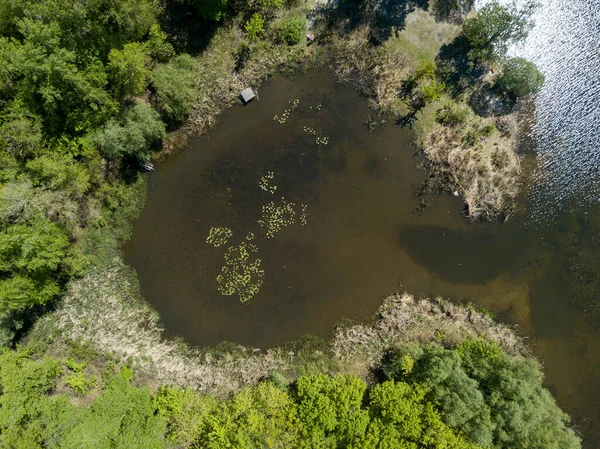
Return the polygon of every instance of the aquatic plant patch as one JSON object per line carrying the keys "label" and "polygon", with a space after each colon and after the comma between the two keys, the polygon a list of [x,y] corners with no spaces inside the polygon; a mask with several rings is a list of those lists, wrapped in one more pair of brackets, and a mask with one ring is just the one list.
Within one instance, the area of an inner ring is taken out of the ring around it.
{"label": "aquatic plant patch", "polygon": [[257,294],[263,284],[264,272],[260,267],[262,262],[260,258],[256,257],[258,250],[257,246],[246,241],[236,246],[232,246],[228,248],[225,254],[225,264],[222,268],[221,273],[217,277],[218,288],[221,293],[226,296],[237,295],[241,302],[245,303]]}
{"label": "aquatic plant patch", "polygon": [[258,220],[258,224],[265,229],[266,238],[272,238],[279,232],[286,227],[294,224],[296,212],[294,208],[295,203],[289,202],[282,197],[280,203],[270,202],[262,208],[262,217]]}
{"label": "aquatic plant patch", "polygon": [[217,248],[227,243],[230,238],[232,237],[233,233],[230,228],[222,227],[211,227],[209,234],[206,240],[206,243],[211,244],[216,248]]}

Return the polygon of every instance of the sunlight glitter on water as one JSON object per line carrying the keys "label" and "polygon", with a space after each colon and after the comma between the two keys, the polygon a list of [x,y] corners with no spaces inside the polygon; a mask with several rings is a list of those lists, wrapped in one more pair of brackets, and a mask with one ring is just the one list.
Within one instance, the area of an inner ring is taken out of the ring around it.
{"label": "sunlight glitter on water", "polygon": [[[539,0],[539,6],[533,17],[534,26],[525,41],[510,48],[509,54],[526,58],[534,62],[546,77],[545,85],[535,99],[535,124],[532,130],[537,141],[538,167],[533,174],[534,184],[531,195],[532,219],[542,222],[546,221],[559,211],[574,206],[578,209],[587,208],[599,202],[600,188],[598,177],[600,170],[600,70],[600,0]],[[489,1],[476,2],[479,7]],[[526,0],[518,0],[516,4],[523,4]]]}

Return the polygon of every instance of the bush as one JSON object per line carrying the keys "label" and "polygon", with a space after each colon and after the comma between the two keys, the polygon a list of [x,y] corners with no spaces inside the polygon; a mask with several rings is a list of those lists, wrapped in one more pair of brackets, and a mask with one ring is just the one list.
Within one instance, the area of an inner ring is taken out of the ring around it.
{"label": "bush", "polygon": [[160,121],[158,114],[148,105],[144,103],[137,103],[134,107],[127,111],[125,115],[125,123],[121,124],[114,120],[110,121],[103,130],[91,136],[90,139],[93,144],[97,145],[105,156],[112,158],[121,155],[130,155],[135,156],[143,160],[147,160],[151,158],[153,145],[165,137],[166,132],[164,123]]}
{"label": "bush", "polygon": [[276,35],[276,42],[282,44],[293,45],[298,44],[304,35],[306,28],[306,19],[303,17],[298,17],[296,18],[285,18],[274,24],[274,27]]}
{"label": "bush", "polygon": [[264,20],[258,13],[254,13],[251,17],[244,25],[244,29],[249,39],[253,40],[259,37],[264,31]]}
{"label": "bush", "polygon": [[112,80],[120,95],[138,95],[144,92],[146,87],[146,81],[150,73],[146,67],[147,54],[145,45],[138,43],[129,43],[124,46],[122,50],[111,49],[109,56],[108,68],[112,76]]}
{"label": "bush", "polygon": [[57,274],[65,256],[69,241],[65,232],[53,223],[46,219],[41,219],[29,225],[25,224],[13,225],[0,233],[0,318],[11,312],[18,312],[35,305],[44,304],[55,297],[60,291]]}
{"label": "bush", "polygon": [[149,55],[156,61],[161,62],[165,62],[171,58],[174,54],[173,46],[167,41],[167,34],[163,32],[157,23],[150,28],[148,40],[146,43],[146,48]]}
{"label": "bush", "polygon": [[[436,346],[421,348],[409,347],[398,352],[390,365],[384,371],[388,377],[415,385],[425,384],[428,388],[427,399],[438,404],[443,421],[456,432],[485,447],[492,446],[499,449],[508,449],[524,447],[542,447],[546,449],[578,449],[581,442],[567,426],[568,418],[558,407],[548,390],[543,387],[540,367],[535,360],[510,356],[502,352],[496,344],[478,339],[466,341],[452,350]],[[413,368],[409,373],[404,368],[406,354],[415,360]]]}
{"label": "bush", "polygon": [[197,96],[196,88],[198,80],[198,62],[188,54],[183,54],[174,58],[169,64],[159,66],[152,72],[152,79],[156,92],[161,113],[169,120],[175,123],[183,122],[188,116],[196,100]]}
{"label": "bush", "polygon": [[200,16],[207,20],[217,21],[223,19],[227,13],[228,0],[193,0],[193,4]]}
{"label": "bush", "polygon": [[283,6],[284,2],[284,0],[260,0],[260,3],[261,7],[268,11],[272,11],[274,10],[279,9]]}
{"label": "bush", "polygon": [[457,103],[451,103],[445,105],[440,109],[436,112],[436,120],[440,123],[446,126],[455,127],[464,124],[467,120],[469,116],[470,112],[469,108],[465,105]]}
{"label": "bush", "polygon": [[513,99],[530,95],[539,92],[544,82],[545,78],[543,74],[538,70],[534,63],[522,58],[510,58],[503,62],[502,67],[502,74],[496,84],[502,91]]}

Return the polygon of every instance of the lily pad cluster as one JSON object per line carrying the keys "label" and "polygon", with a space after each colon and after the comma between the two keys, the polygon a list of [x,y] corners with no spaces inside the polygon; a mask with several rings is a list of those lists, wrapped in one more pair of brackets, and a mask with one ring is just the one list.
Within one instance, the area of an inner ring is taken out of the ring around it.
{"label": "lily pad cluster", "polygon": [[217,277],[218,288],[221,293],[226,296],[237,295],[242,303],[247,302],[259,292],[263,282],[264,272],[261,268],[261,259],[257,257],[258,247],[252,243],[249,242],[247,237],[247,241],[244,241],[237,246],[232,246],[228,248],[224,256],[225,262],[220,274]]}
{"label": "lily pad cluster", "polygon": [[221,246],[227,243],[230,238],[232,237],[233,233],[230,228],[222,227],[211,227],[209,234],[206,240],[206,243],[211,244],[216,248]]}
{"label": "lily pad cluster", "polygon": [[262,208],[262,217],[258,220],[258,224],[265,229],[267,238],[272,238],[281,230],[290,225],[294,224],[296,212],[294,208],[296,203],[289,202],[282,197],[280,202],[276,204],[273,200]]}
{"label": "lily pad cluster", "polygon": [[270,171],[266,175],[262,177],[259,183],[259,187],[263,190],[269,193],[274,194],[277,189],[277,185],[274,184],[274,172]]}

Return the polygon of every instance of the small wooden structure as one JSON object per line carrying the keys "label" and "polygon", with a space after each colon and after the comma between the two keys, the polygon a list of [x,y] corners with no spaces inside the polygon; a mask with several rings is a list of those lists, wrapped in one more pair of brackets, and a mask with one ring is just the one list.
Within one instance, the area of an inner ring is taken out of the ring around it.
{"label": "small wooden structure", "polygon": [[147,161],[139,161],[141,167],[148,171],[155,171],[153,164]]}
{"label": "small wooden structure", "polygon": [[248,103],[256,97],[255,93],[251,87],[249,87],[241,91],[240,97],[241,97],[243,103],[246,104]]}

